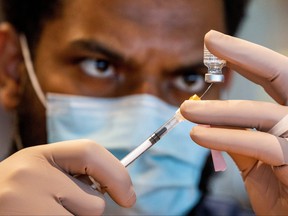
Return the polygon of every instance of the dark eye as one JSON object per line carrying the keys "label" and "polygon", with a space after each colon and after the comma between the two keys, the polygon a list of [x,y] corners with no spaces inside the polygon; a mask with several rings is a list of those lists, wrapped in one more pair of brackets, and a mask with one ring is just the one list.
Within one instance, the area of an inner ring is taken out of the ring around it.
{"label": "dark eye", "polygon": [[112,77],[115,75],[115,71],[114,67],[109,61],[100,59],[84,59],[80,64],[80,66],[85,73],[91,76],[99,78],[107,78]]}
{"label": "dark eye", "polygon": [[201,91],[205,87],[205,83],[203,75],[194,73],[196,74],[183,74],[178,76],[173,80],[174,86],[183,91],[193,93]]}

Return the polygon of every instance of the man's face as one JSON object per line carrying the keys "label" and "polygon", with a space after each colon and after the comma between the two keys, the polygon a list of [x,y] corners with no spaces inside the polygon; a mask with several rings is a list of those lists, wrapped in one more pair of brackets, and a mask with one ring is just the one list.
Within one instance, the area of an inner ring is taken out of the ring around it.
{"label": "man's face", "polygon": [[[44,93],[50,92],[97,97],[117,97],[134,94],[149,94],[154,95],[171,104],[178,106],[187,98],[196,93],[200,95],[207,88],[207,84],[203,83],[203,76],[207,70],[202,61],[203,57],[203,40],[205,33],[212,29],[225,32],[223,1],[207,0],[124,0],[103,1],[87,0],[66,1],[62,16],[54,20],[47,22],[35,51],[34,64],[37,76]],[[19,110],[20,118],[20,131],[25,145],[40,143],[46,143],[45,126],[45,110],[39,102],[28,82],[24,91],[22,103]],[[216,84],[210,91],[207,97],[216,99],[219,95],[219,88]]]}

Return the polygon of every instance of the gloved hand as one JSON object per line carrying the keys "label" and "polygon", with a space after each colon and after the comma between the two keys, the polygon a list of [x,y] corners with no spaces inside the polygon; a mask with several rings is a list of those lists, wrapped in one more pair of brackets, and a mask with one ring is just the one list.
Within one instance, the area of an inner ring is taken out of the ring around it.
{"label": "gloved hand", "polygon": [[[191,100],[184,102],[181,106],[181,113],[187,119],[193,122],[201,124],[211,125],[211,128],[198,126],[193,128],[190,135],[195,142],[202,146],[209,148],[228,152],[234,160],[240,170],[253,208],[256,214],[263,215],[271,214],[275,215],[288,214],[288,144],[287,139],[288,117],[284,118],[288,113],[288,107],[281,105],[287,103],[288,95],[288,58],[268,49],[246,41],[225,35],[215,31],[209,31],[205,37],[205,43],[210,52],[219,57],[226,60],[228,68],[233,69],[250,80],[262,86],[270,96],[274,98],[279,104],[273,103],[252,101],[195,101]],[[281,123],[274,127],[282,118]]]}
{"label": "gloved hand", "polygon": [[136,197],[134,191],[129,175],[125,168],[114,156],[101,146],[89,140],[76,140],[32,147],[21,150],[0,163],[0,215],[14,215],[18,214],[27,215],[101,215],[105,207],[104,195],[97,190],[93,190],[90,185],[84,183],[73,176],[76,175],[88,175],[94,178],[109,194],[115,202],[124,207],[131,207],[135,202]]}

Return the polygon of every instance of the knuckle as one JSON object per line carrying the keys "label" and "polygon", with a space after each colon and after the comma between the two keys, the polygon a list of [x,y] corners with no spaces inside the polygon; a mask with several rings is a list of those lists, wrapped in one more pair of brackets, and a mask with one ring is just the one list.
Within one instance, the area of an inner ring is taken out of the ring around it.
{"label": "knuckle", "polygon": [[21,179],[27,179],[27,176],[30,176],[32,178],[33,175],[35,175],[35,168],[34,170],[32,164],[28,162],[25,162],[18,165],[16,166],[18,167],[14,167],[14,169],[10,176],[11,180],[15,180],[16,182],[20,180]]}
{"label": "knuckle", "polygon": [[78,150],[82,153],[81,154],[85,156],[89,156],[93,153],[99,148],[99,145],[95,142],[92,140],[86,139],[82,139],[84,140],[81,140],[82,145],[80,145],[80,150]]}
{"label": "knuckle", "polygon": [[15,203],[16,200],[19,199],[19,194],[17,194],[14,188],[8,187],[4,187],[6,188],[1,188],[0,199],[0,203],[3,204],[4,207],[5,203]]}

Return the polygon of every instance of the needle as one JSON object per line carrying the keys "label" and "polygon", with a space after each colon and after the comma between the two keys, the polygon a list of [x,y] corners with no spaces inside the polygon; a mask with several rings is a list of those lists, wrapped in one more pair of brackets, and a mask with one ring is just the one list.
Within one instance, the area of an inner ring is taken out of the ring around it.
{"label": "needle", "polygon": [[212,87],[213,83],[211,83],[205,91],[200,97],[201,100],[207,92],[208,92],[211,87]]}

